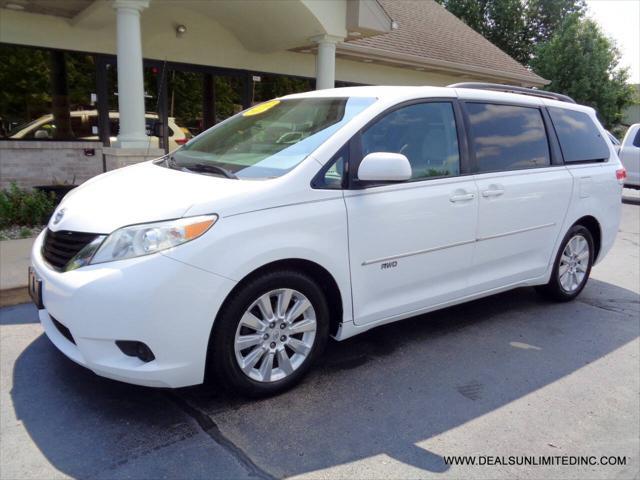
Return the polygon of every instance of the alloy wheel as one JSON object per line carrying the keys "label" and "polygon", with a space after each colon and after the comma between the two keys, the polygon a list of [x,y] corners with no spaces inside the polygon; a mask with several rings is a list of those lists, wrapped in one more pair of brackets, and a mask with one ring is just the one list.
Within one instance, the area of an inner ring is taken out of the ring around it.
{"label": "alloy wheel", "polygon": [[235,333],[234,348],[236,361],[245,375],[258,382],[273,382],[284,379],[300,367],[311,353],[317,329],[316,314],[312,304],[305,295],[295,290],[284,288],[270,291],[262,295],[252,303],[242,316]]}
{"label": "alloy wheel", "polygon": [[578,234],[572,237],[567,243],[562,254],[558,271],[559,282],[561,286],[566,292],[571,293],[577,290],[582,283],[586,275],[589,266],[590,256],[589,244],[584,236]]}

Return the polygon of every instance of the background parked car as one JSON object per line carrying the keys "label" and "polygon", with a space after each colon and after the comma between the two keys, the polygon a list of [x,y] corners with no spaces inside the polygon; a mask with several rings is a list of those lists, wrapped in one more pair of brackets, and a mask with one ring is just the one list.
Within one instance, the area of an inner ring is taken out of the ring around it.
{"label": "background parked car", "polygon": [[630,126],[624,138],[619,152],[619,156],[627,172],[627,177],[624,185],[631,188],[640,189],[640,123],[637,123]]}
{"label": "background parked car", "polygon": [[[71,111],[71,127],[74,133],[74,138],[85,140],[98,140],[98,116],[96,110]],[[33,139],[46,140],[54,138],[53,132],[56,127],[51,113],[42,116],[31,122],[18,128],[18,130],[9,137],[12,139]],[[168,117],[168,125],[169,151],[176,149],[188,141],[191,136],[188,130],[177,125],[174,117]],[[150,147],[155,148],[159,147],[159,138],[153,134],[155,125],[159,120],[158,114],[153,113],[145,114],[147,134],[150,140]],[[115,142],[119,131],[119,112],[109,112],[111,141]]]}

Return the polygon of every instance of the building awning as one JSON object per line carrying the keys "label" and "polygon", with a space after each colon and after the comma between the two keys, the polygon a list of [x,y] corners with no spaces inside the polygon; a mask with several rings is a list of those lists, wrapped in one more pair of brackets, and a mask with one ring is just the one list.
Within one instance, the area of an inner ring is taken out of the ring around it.
{"label": "building awning", "polygon": [[474,79],[481,78],[526,86],[541,86],[550,82],[528,69],[467,25],[433,0],[377,0],[393,20],[395,28],[388,33],[380,34],[364,38],[352,35],[348,36],[346,41],[337,46],[337,53],[339,57],[416,70],[437,70],[465,75]]}

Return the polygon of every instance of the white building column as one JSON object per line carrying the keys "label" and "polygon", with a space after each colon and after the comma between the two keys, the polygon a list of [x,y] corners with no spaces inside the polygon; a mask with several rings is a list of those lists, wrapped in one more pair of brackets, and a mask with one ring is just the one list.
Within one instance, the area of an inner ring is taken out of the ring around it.
{"label": "white building column", "polygon": [[335,82],[335,66],[336,44],[344,40],[342,37],[330,35],[323,35],[310,39],[317,44],[316,65],[316,90],[334,88]]}
{"label": "white building column", "polygon": [[141,11],[149,6],[149,0],[113,0],[113,6],[116,10],[117,18],[117,66],[118,88],[119,122],[118,146],[122,148],[143,148],[148,147],[148,138],[146,134],[143,70],[140,21]]}

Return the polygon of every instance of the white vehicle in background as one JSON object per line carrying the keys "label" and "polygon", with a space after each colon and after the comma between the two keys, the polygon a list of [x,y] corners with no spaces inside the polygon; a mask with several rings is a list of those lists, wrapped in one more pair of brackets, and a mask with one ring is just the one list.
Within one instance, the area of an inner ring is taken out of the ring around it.
{"label": "white vehicle in background", "polygon": [[619,157],[627,172],[627,177],[625,181],[625,187],[640,189],[640,123],[637,123],[630,126],[622,142],[619,152]]}
{"label": "white vehicle in background", "polygon": [[[17,127],[17,131],[12,131],[9,138],[18,140],[23,139],[49,140],[54,138],[55,125],[52,113],[40,117],[22,126]],[[70,111],[71,121],[71,127],[75,139],[82,140],[98,140],[98,115],[96,110]],[[168,117],[169,136],[169,151],[175,150],[187,142],[193,136],[175,123],[175,117]],[[159,137],[152,134],[156,131],[155,126],[160,119],[156,113],[146,113],[145,117],[147,134],[149,138],[151,148],[159,148]],[[119,129],[119,112],[109,112],[110,134],[111,143],[116,142]]]}
{"label": "white vehicle in background", "polygon": [[618,153],[619,153],[621,144],[620,140],[617,139],[613,133],[607,130],[606,132],[607,136],[611,142],[614,147],[614,150]]}
{"label": "white vehicle in background", "polygon": [[180,387],[201,383],[209,373],[235,389],[250,395],[274,394],[296,384],[320,354],[330,335],[340,341],[381,325],[518,287],[533,286],[552,299],[565,302],[577,297],[586,284],[592,267],[609,252],[619,227],[624,170],[594,110],[559,94],[491,84],[459,84],[448,87],[359,87],[322,90],[282,97],[253,107],[205,131],[168,156],[97,176],[67,194],[32,248],[29,288],[47,337],[69,358],[105,377],[147,386]]}

